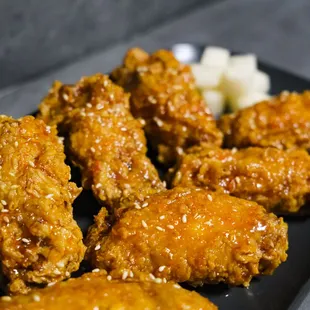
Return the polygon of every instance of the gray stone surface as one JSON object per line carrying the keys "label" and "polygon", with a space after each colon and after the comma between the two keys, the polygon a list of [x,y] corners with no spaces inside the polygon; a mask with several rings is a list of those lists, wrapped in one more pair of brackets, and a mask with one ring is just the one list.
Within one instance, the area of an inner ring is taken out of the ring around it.
{"label": "gray stone surface", "polygon": [[21,81],[30,76],[35,76],[52,68],[74,60],[90,51],[101,49],[126,38],[134,33],[151,27],[161,22],[169,20],[177,14],[182,13],[200,3],[211,2],[211,0],[158,0],[154,1],[144,0],[29,0],[1,0],[0,5],[0,87],[7,86],[14,82]]}

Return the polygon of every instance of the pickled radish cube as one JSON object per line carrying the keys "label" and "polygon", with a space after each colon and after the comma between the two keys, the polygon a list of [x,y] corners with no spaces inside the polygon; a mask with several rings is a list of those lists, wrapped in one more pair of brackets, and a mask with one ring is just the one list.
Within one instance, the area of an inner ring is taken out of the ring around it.
{"label": "pickled radish cube", "polygon": [[193,64],[191,65],[192,71],[196,80],[196,85],[200,88],[206,88],[210,89],[218,87],[223,73],[223,70],[220,68],[212,67],[199,64]]}
{"label": "pickled radish cube", "polygon": [[204,65],[213,66],[224,68],[228,65],[230,54],[230,53],[227,49],[219,47],[211,46],[206,48],[205,49],[201,58],[200,63]]}
{"label": "pickled radish cube", "polygon": [[270,97],[269,95],[265,93],[254,92],[245,95],[237,99],[236,103],[235,105],[237,109],[241,109],[249,107],[261,101],[269,99]]}
{"label": "pickled radish cube", "polygon": [[204,98],[206,103],[215,117],[219,117],[223,112],[225,107],[225,98],[223,94],[219,91],[213,90],[206,90],[202,92],[203,98]]}
{"label": "pickled radish cube", "polygon": [[253,83],[253,90],[257,92],[266,93],[270,91],[271,84],[269,75],[264,72],[260,71],[256,71],[254,74]]}
{"label": "pickled radish cube", "polygon": [[230,100],[234,100],[252,91],[253,87],[253,74],[245,70],[241,70],[238,68],[229,67],[224,73],[222,79],[221,88],[224,93]]}
{"label": "pickled radish cube", "polygon": [[231,67],[237,69],[235,70],[239,70],[246,71],[246,72],[254,74],[255,71],[257,71],[257,59],[255,55],[253,54],[246,54],[242,55],[238,55],[230,57],[228,67]]}

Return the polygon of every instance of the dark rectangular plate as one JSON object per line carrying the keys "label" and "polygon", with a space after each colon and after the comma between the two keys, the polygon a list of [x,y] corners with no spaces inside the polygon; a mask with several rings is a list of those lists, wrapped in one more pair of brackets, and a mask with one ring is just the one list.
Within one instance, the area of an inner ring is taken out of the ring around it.
{"label": "dark rectangular plate", "polygon": [[[290,247],[288,253],[288,260],[277,269],[274,275],[260,278],[254,279],[248,289],[240,287],[230,288],[225,285],[205,285],[196,289],[196,291],[212,300],[221,310],[281,310],[286,309],[295,310],[300,309],[301,304],[303,309],[310,309],[310,305],[305,307],[306,298],[310,290],[310,282],[306,285],[307,280],[310,279],[310,218],[304,217],[289,217],[284,218],[289,225],[289,237]],[[283,90],[296,91],[302,91],[306,89],[310,89],[310,82],[297,76],[276,68],[270,65],[259,62],[259,68],[270,75],[272,84],[272,94],[276,94]],[[87,228],[92,222],[93,215],[98,212],[99,208],[97,203],[90,192],[83,191],[74,204],[74,216],[85,234]],[[198,62],[203,50],[202,46],[178,44],[171,48],[181,60],[193,62]],[[72,172],[74,180],[79,181],[79,174],[74,168]],[[193,289],[192,287],[184,286],[189,289]]]}
{"label": "dark rectangular plate", "polygon": [[[262,277],[253,281],[248,289],[240,287],[230,288],[224,285],[206,285],[195,290],[212,300],[222,310],[243,309],[250,310],[281,310],[286,309],[295,310],[300,309],[301,304],[303,309],[310,309],[310,304],[305,304],[307,295],[310,294],[310,282],[306,283],[310,277],[310,217],[304,217],[300,218],[292,217],[284,217],[289,226],[289,248],[287,261],[280,266],[272,276]],[[277,94],[284,90],[301,92],[310,88],[310,81],[264,63],[259,62],[259,69],[270,75],[272,87],[271,94]],[[204,47],[187,44],[177,44],[172,47],[172,50],[180,61],[189,62],[198,62],[202,54]]]}

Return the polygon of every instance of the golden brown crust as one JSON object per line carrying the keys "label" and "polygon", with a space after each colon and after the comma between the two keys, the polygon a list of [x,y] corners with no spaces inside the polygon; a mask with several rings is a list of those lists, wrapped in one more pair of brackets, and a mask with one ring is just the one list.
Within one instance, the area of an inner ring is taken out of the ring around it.
{"label": "golden brown crust", "polygon": [[76,85],[70,86],[57,82],[41,104],[39,117],[51,124],[58,124],[59,128],[68,136],[67,140],[69,156],[72,162],[81,169],[83,187],[87,189],[91,188],[98,201],[113,210],[123,207],[127,207],[133,203],[142,201],[144,197],[165,189],[159,178],[156,170],[146,155],[146,142],[140,121],[134,119],[129,110],[129,96],[120,87],[113,84],[108,77],[101,74],[92,76],[82,78]]}
{"label": "golden brown crust", "polygon": [[77,270],[85,252],[85,248],[82,242],[82,233],[73,218],[71,204],[80,192],[74,183],[70,183],[70,168],[64,163],[65,157],[62,143],[56,135],[56,130],[45,125],[43,121],[37,120],[30,116],[17,120],[1,115],[0,120],[0,209],[0,255],[3,275],[9,280],[9,291],[14,294],[28,292],[31,286],[38,284],[45,284],[61,280],[69,277],[70,273]]}
{"label": "golden brown crust", "polygon": [[112,79],[127,90],[131,92],[131,110],[135,118],[142,118],[145,122],[145,131],[148,138],[159,154],[159,160],[168,165],[174,162],[178,152],[183,152],[184,149],[204,141],[217,145],[221,145],[222,139],[222,134],[217,128],[212,115],[196,88],[194,78],[189,66],[181,64],[176,60],[171,52],[164,50],[160,50],[150,55],[138,48],[133,48],[128,51],[124,59],[124,64],[112,73]]}
{"label": "golden brown crust", "polygon": [[232,285],[248,285],[253,276],[261,274],[271,274],[280,263],[286,260],[286,251],[288,247],[287,232],[287,227],[282,218],[278,218],[273,214],[268,214],[263,207],[255,203],[226,195],[214,193],[198,188],[176,188],[157,194],[146,199],[142,209],[132,209],[123,214],[105,237],[95,245],[96,249],[90,258],[93,266],[107,270],[113,278],[123,277],[124,273],[132,272],[135,278],[155,277],[178,282],[188,281],[194,284],[225,282]]}
{"label": "golden brown crust", "polygon": [[6,296],[0,300],[0,310],[52,310],[56,309],[77,310],[82,310],[89,309],[96,310],[125,309],[129,310],[144,309],[156,310],[165,309],[174,309],[215,310],[218,308],[208,300],[197,293],[188,291],[173,283],[159,284],[152,282],[119,281],[115,280],[109,281],[103,272],[84,274],[81,278],[69,280],[41,290],[37,290],[26,296],[18,296],[10,300]]}
{"label": "golden brown crust", "polygon": [[196,186],[206,188],[235,196],[241,198],[254,201],[262,205],[269,211],[286,213],[297,212],[304,204],[310,193],[310,157],[306,151],[302,150],[279,150],[275,148],[252,148],[236,150],[223,149],[206,146],[199,146],[191,149],[179,159],[178,165],[174,168],[174,178],[172,184],[174,186]]}
{"label": "golden brown crust", "polygon": [[266,101],[257,104],[252,107],[247,108],[230,115],[226,115],[221,118],[218,125],[224,134],[224,145],[228,147],[236,147],[241,148],[249,146],[256,146],[265,147],[270,146],[282,149],[298,148],[310,149],[310,92],[306,91],[302,94],[283,92],[278,96]]}

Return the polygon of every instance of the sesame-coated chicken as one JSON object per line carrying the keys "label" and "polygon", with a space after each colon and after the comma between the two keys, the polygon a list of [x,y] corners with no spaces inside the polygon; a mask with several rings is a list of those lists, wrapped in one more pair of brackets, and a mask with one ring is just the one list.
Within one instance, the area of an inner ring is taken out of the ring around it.
{"label": "sesame-coated chicken", "polygon": [[170,280],[178,282],[187,281],[195,285],[199,284],[224,282],[233,285],[241,285],[248,286],[253,277],[262,274],[271,274],[280,264],[286,260],[286,251],[288,247],[287,226],[282,219],[267,211],[257,203],[222,194],[215,193],[199,188],[177,188],[153,195],[144,202],[140,209],[127,210],[111,229],[104,224],[105,218],[103,213],[96,221],[101,222],[101,231],[106,231],[99,239],[93,238],[86,241],[87,246],[93,249],[87,257],[94,268],[105,269],[114,278],[120,278],[130,274],[135,278],[142,279],[146,278],[165,282]]}
{"label": "sesame-coated chicken", "polygon": [[123,65],[112,72],[111,79],[131,93],[130,101],[132,113],[134,117],[142,119],[145,123],[145,128],[146,135],[154,149],[158,152],[158,157],[159,161],[167,165],[174,163],[178,153],[182,153],[186,149],[191,146],[204,142],[212,143],[218,146],[222,144],[222,133],[216,128],[216,124],[210,111],[196,87],[194,77],[189,66],[179,63],[170,51],[164,50],[160,50],[150,55],[139,48],[133,48],[128,51],[124,59]]}
{"label": "sesame-coated chicken", "polygon": [[280,150],[272,147],[262,148],[255,147],[244,149],[221,149],[202,145],[191,149],[179,158],[179,162],[173,170],[174,178],[172,182],[172,186],[195,186],[207,188],[211,190],[229,194],[241,198],[255,201],[266,208],[269,211],[280,213],[293,213],[299,211],[306,201],[310,196],[310,156],[306,151],[301,149],[293,150]]}
{"label": "sesame-coated chicken", "polygon": [[71,279],[65,282],[59,283],[47,288],[35,291],[25,296],[19,296],[12,298],[7,296],[0,298],[0,310],[53,310],[57,309],[76,310],[110,310],[115,309],[138,310],[142,309],[157,310],[176,309],[180,310],[184,309],[195,310],[215,310],[218,308],[207,299],[194,292],[188,291],[173,283],[166,283],[158,284],[151,281],[138,282],[127,279],[128,281],[110,280],[104,272],[98,272],[85,274],[81,278],[75,279]]}
{"label": "sesame-coated chicken", "polygon": [[8,290],[10,294],[25,293],[37,285],[43,285],[70,277],[70,273],[77,270],[84,256],[85,248],[82,242],[82,233],[73,218],[71,205],[80,191],[74,183],[69,182],[70,176],[70,168],[64,163],[65,157],[61,140],[57,137],[55,128],[48,126],[42,121],[29,116],[16,120],[6,116],[0,116],[0,240],[0,249],[1,271],[8,283]]}
{"label": "sesame-coated chicken", "polygon": [[299,148],[310,149],[310,91],[306,91],[302,94],[283,92],[280,95],[259,103],[251,107],[238,111],[233,114],[223,116],[219,121],[219,126],[224,134],[224,144],[228,147],[236,147],[241,148],[251,146],[256,146],[265,147],[270,146],[282,149]]}
{"label": "sesame-coated chicken", "polygon": [[141,123],[132,116],[129,109],[129,95],[124,92],[121,87],[113,84],[106,75],[99,74],[89,77],[84,77],[74,85],[66,85],[56,82],[40,106],[39,117],[49,124],[57,124],[61,133],[67,136],[66,143],[68,147],[69,157],[73,163],[81,169],[83,187],[87,189],[91,188],[96,198],[111,210],[116,210],[120,208],[126,208],[142,201],[147,196],[164,189],[163,183],[159,179],[157,171],[146,155],[146,142]]}

